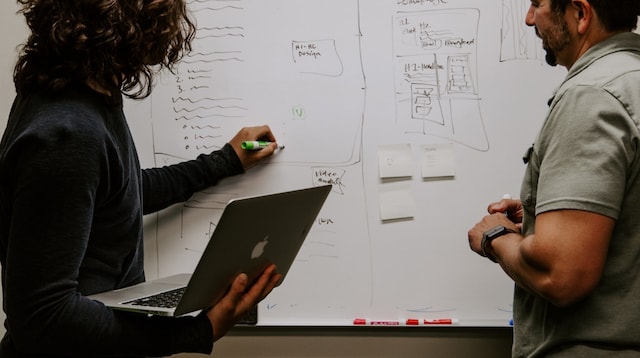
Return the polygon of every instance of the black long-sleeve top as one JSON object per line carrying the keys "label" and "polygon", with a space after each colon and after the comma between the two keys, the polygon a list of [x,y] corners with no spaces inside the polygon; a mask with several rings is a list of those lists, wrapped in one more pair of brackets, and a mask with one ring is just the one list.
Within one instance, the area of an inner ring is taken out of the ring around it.
{"label": "black long-sleeve top", "polygon": [[206,317],[157,317],[114,311],[84,296],[123,287],[144,281],[142,232],[144,215],[188,199],[195,192],[215,184],[222,178],[243,172],[243,168],[234,151],[228,144],[220,150],[176,165],[141,171],[136,150],[123,113],[121,97],[114,101],[87,89],[78,89],[52,96],[37,94],[16,97],[0,147],[0,262],[2,266],[3,304],[7,317],[5,324],[7,331],[0,345],[0,358],[23,357],[161,356],[182,352],[211,353],[213,342],[211,325]]}

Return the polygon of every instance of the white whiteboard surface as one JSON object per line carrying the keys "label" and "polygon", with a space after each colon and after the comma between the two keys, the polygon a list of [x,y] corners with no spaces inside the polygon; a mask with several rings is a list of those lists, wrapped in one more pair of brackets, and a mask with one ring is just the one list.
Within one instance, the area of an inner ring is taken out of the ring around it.
{"label": "white whiteboard surface", "polygon": [[[457,317],[462,325],[506,326],[511,318],[512,283],[497,266],[469,251],[466,232],[484,213],[487,204],[507,192],[517,194],[524,167],[520,157],[531,141],[546,111],[546,101],[563,74],[543,64],[540,45],[532,29],[523,25],[527,4],[519,1],[257,0],[215,1],[190,1],[199,29],[193,54],[184,60],[176,75],[165,76],[151,98],[153,163],[158,166],[221,147],[241,126],[268,123],[285,149],[268,162],[240,177],[230,178],[159,217],[157,244],[158,276],[192,270],[223,206],[230,197],[287,190],[329,182],[335,186],[286,281],[259,306],[259,325],[351,325],[354,318],[391,319],[414,317]],[[452,142],[455,175],[441,178],[421,178],[422,146]],[[410,145],[410,176],[390,180],[379,177],[379,148],[388,145]],[[407,219],[382,221],[380,200],[388,194],[413,198]]]}
{"label": "white whiteboard surface", "polygon": [[[545,116],[547,99],[564,74],[564,69],[552,69],[543,63],[539,41],[523,21],[529,3],[516,0],[189,0],[199,30],[192,54],[184,59],[175,74],[165,74],[148,100],[127,104],[126,110],[144,166],[158,166],[173,163],[219,148],[243,126],[268,124],[286,149],[244,175],[225,179],[217,186],[195,195],[190,201],[145,218],[147,278],[192,271],[224,205],[232,197],[268,193],[328,183],[335,186],[285,282],[259,305],[259,325],[350,326],[355,317],[382,320],[405,318],[458,318],[461,326],[506,326],[511,318],[512,282],[496,265],[469,250],[466,231],[486,212],[487,204],[508,192],[517,196],[524,168],[521,158]],[[380,148],[395,145],[409,145],[410,175],[382,180],[379,174]],[[423,178],[425,148],[452,143],[453,175]],[[412,203],[404,219],[381,221],[381,198],[386,199],[395,192]]]}

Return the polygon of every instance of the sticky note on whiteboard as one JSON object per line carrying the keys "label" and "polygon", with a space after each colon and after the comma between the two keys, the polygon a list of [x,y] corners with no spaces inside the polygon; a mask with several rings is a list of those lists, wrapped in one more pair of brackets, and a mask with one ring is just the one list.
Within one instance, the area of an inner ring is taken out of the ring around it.
{"label": "sticky note on whiteboard", "polygon": [[384,221],[413,218],[416,208],[415,202],[409,185],[393,185],[382,188],[379,193],[380,213],[381,220]]}
{"label": "sticky note on whiteboard", "polygon": [[421,172],[422,178],[441,178],[454,177],[455,175],[454,147],[452,143],[424,144],[421,149]]}
{"label": "sticky note on whiteboard", "polygon": [[390,145],[383,145],[378,147],[378,155],[379,177],[382,178],[389,178],[412,177],[412,153],[410,144],[392,144]]}

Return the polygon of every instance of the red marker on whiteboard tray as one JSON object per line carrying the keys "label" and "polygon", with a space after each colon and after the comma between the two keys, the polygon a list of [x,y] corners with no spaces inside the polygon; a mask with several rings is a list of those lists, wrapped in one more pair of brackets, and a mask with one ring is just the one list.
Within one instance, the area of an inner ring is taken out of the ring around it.
{"label": "red marker on whiteboard tray", "polygon": [[425,319],[423,320],[419,319],[411,318],[406,320],[405,325],[408,326],[417,326],[440,325],[453,325],[458,324],[458,320],[452,318],[430,319]]}
{"label": "red marker on whiteboard tray", "polygon": [[441,319],[426,319],[423,321],[424,325],[455,325],[459,323],[460,322],[456,319],[452,318],[445,318]]}
{"label": "red marker on whiteboard tray", "polygon": [[400,320],[368,320],[364,318],[355,318],[353,321],[353,325],[360,326],[416,326],[441,325],[454,325],[458,324],[458,320],[454,318],[426,319],[410,318],[402,321]]}
{"label": "red marker on whiteboard tray", "polygon": [[369,325],[374,326],[400,326],[403,324],[399,321],[395,320],[371,320],[369,323]]}
{"label": "red marker on whiteboard tray", "polygon": [[355,318],[353,322],[354,325],[363,326],[367,325],[370,326],[402,326],[403,324],[404,323],[398,320],[369,320],[362,318]]}
{"label": "red marker on whiteboard tray", "polygon": [[366,319],[360,318],[355,318],[353,322],[354,325],[366,325]]}

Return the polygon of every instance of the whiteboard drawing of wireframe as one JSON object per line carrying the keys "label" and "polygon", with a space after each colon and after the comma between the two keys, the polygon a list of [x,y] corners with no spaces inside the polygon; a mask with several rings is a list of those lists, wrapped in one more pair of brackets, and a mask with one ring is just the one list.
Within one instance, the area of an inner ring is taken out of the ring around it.
{"label": "whiteboard drawing of wireframe", "polygon": [[533,60],[542,61],[544,57],[541,40],[535,36],[535,33],[525,24],[524,19],[530,5],[525,2],[517,0],[502,0],[502,19],[500,61],[523,60]]}
{"label": "whiteboard drawing of wireframe", "polygon": [[231,1],[202,0],[189,2],[189,6],[197,21],[197,32],[192,51],[182,62],[173,75],[165,76],[161,91],[155,91],[153,98],[153,118],[155,151],[160,164],[173,158],[193,158],[196,154],[220,148],[242,126],[269,123],[279,140],[288,149],[274,159],[281,163],[343,164],[356,162],[363,114],[363,75],[359,61],[357,29],[353,21],[334,21],[328,32],[325,23],[343,11],[344,3],[337,0],[317,2],[273,1],[266,2],[242,0]]}
{"label": "whiteboard drawing of wireframe", "polygon": [[394,18],[394,51],[396,72],[397,117],[399,124],[409,132],[422,133],[445,138],[481,151],[486,151],[489,147],[479,104],[480,100],[477,76],[477,58],[479,9],[448,9],[417,12],[399,12]]}
{"label": "whiteboard drawing of wireframe", "polygon": [[[265,301],[260,315],[262,322],[272,322],[279,317],[291,317],[301,310],[327,316],[326,300],[319,305],[313,299],[319,293],[341,288],[331,299],[335,308],[345,304],[350,309],[370,303],[370,280],[365,276],[360,285],[353,285],[351,281],[320,280],[328,271],[332,276],[361,265],[360,272],[368,272],[369,261],[361,260],[360,251],[368,245],[368,236],[351,234],[362,230],[361,226],[354,226],[352,220],[365,224],[366,211],[361,200],[364,190],[361,185],[361,144],[366,88],[361,60],[358,0],[301,1],[297,0],[195,0],[187,2],[198,26],[192,50],[171,75],[166,72],[151,97],[155,165],[170,164],[221,148],[241,127],[268,124],[284,148],[246,175],[238,176],[196,194],[185,203],[159,214],[157,242],[159,274],[189,271],[201,253],[226,203],[234,197],[274,192],[330,183],[334,188],[309,235],[286,282]],[[351,213],[348,221],[336,214],[344,210]],[[334,315],[344,315],[344,308],[338,308]],[[311,271],[317,278],[299,275]],[[310,278],[315,284],[306,286]],[[353,237],[345,243],[344,236]]]}

